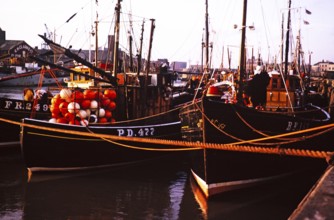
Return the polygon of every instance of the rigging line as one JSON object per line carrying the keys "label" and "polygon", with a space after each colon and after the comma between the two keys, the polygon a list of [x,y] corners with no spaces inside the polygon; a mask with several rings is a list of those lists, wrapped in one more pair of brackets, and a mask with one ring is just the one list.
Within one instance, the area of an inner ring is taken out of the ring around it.
{"label": "rigging line", "polygon": [[266,21],[264,14],[263,3],[262,5],[262,0],[260,0],[261,9],[262,13],[262,18],[264,25],[265,29],[265,33],[268,49],[268,53],[270,57],[270,49],[268,37]]}
{"label": "rigging line", "polygon": [[334,129],[334,124],[327,124],[329,125],[325,125],[311,128],[297,131],[287,133],[283,134],[275,135],[269,137],[261,138],[250,140],[239,142],[233,143],[233,145],[237,145],[247,143],[272,139],[288,136],[296,135],[297,134],[301,134],[309,132],[316,131],[322,129],[328,129],[325,131],[330,131]]}
{"label": "rigging line", "polygon": [[178,107],[172,109],[165,112],[163,112],[156,114],[144,117],[134,119],[123,121],[118,121],[112,123],[115,125],[123,123],[139,121],[144,119],[148,119],[167,114],[181,109],[181,108],[190,106],[193,104],[190,102],[186,103],[185,103]]}
{"label": "rigging line", "polygon": [[[133,16],[137,18],[146,20],[150,20],[150,18],[136,15],[133,15],[131,12],[131,16]],[[127,13],[121,12],[121,14],[128,15],[130,15],[130,13]],[[135,20],[134,21],[140,22],[143,20]]]}
{"label": "rigging line", "polygon": [[[189,32],[184,39],[179,45],[179,47],[175,49],[175,52],[170,55],[170,59],[175,57],[177,53],[178,54],[179,54],[181,49],[185,46],[186,46],[187,42],[192,42],[189,39],[194,36],[193,32],[197,29],[198,25],[198,19],[196,22],[195,20],[191,29],[192,31]],[[196,45],[193,47],[195,48],[198,46]]]}
{"label": "rigging line", "polygon": [[200,106],[199,107],[198,103],[194,103],[195,106],[200,112],[209,123],[219,131],[229,137],[235,140],[240,141],[244,141],[244,140],[237,137],[231,135],[227,133],[214,124],[202,110]]}
{"label": "rigging line", "polygon": [[[127,52],[129,51],[128,47],[129,43],[128,33],[129,33],[127,26],[125,23],[126,22],[121,22],[123,27],[121,30],[124,30],[123,33],[125,35],[126,41],[126,43],[127,41],[126,46],[122,46],[124,45],[120,44],[121,47],[127,50]],[[123,21],[124,19],[124,18],[121,14],[121,21],[123,17]],[[131,21],[130,24],[131,26]]]}
{"label": "rigging line", "polygon": [[300,137],[293,138],[291,141],[282,142],[270,143],[258,143],[258,141],[263,141],[272,139],[276,139],[283,138],[287,136],[291,136],[296,134],[305,133],[313,131],[322,129],[329,128],[329,129],[322,131],[319,132],[309,136],[305,136],[301,137],[306,139],[317,136],[323,133],[325,133],[330,131],[334,129],[334,124],[330,124],[322,126],[316,127],[311,128],[293,132],[282,134],[260,138],[255,139],[251,140],[244,140],[234,136],[222,130],[213,123],[204,112],[203,113],[200,107],[199,107],[197,103],[195,105],[209,123],[219,131],[231,138],[239,141],[240,142],[231,143],[229,144],[236,145],[243,144],[245,143],[263,145],[273,145],[286,144],[296,142],[300,140]]}
{"label": "rigging line", "polygon": [[[95,139],[89,138],[81,138],[69,137],[65,137],[57,135],[53,135],[45,134],[34,132],[29,132],[29,134],[37,136],[41,136],[54,138],[72,140],[91,141],[95,142],[98,141],[102,140],[118,146],[132,149],[141,150],[152,151],[167,152],[171,152],[199,150],[203,148],[197,147],[198,148],[193,147],[175,148],[156,148],[142,147],[138,147],[133,145],[125,144],[109,139],[103,137]],[[88,132],[92,134],[95,134],[88,129],[87,130]],[[157,140],[158,143],[159,141],[159,139],[155,139]],[[182,146],[181,144],[180,147]]]}
{"label": "rigging line", "polygon": [[[132,34],[133,38],[136,39],[137,39],[136,36],[135,31],[134,33],[133,22],[134,22],[133,17],[131,5],[131,1],[130,4],[130,13],[128,13],[128,17],[130,22],[130,29],[129,33]],[[134,40],[134,42],[136,50],[137,52],[139,49],[139,48],[136,40]],[[143,22],[144,19],[145,22],[145,17],[143,20],[137,22]]]}
{"label": "rigging line", "polygon": [[139,147],[131,145],[119,143],[120,142],[113,141],[109,139],[104,138],[100,138],[102,139],[113,144],[128,148],[139,150],[154,151],[167,151],[171,152],[180,151],[188,151],[199,150],[203,149],[199,147],[197,148],[165,148],[164,149],[158,148],[160,149],[155,148]]}
{"label": "rigging line", "polygon": [[[287,140],[291,139],[290,141],[282,142],[280,142],[280,144],[284,144],[288,143],[297,142],[294,140],[298,140],[297,141],[302,138],[303,139],[307,139],[315,137],[328,132],[334,129],[334,128],[329,128],[329,129],[312,134],[307,136],[291,138],[278,138],[278,140],[282,139],[283,140]],[[249,124],[237,111],[235,111],[240,120],[253,131],[264,136],[265,137],[269,137],[271,136],[262,132],[257,129],[256,129]]]}
{"label": "rigging line", "polygon": [[75,16],[82,10],[87,7],[87,6],[90,2],[92,0],[88,0],[86,4],[82,7],[69,18],[62,24],[57,28],[56,29],[57,31],[64,25],[74,18],[74,16]]}
{"label": "rigging line", "polygon": [[[65,131],[61,129],[54,129],[42,126],[31,125],[25,124],[21,122],[11,121],[15,124],[42,130],[53,131],[61,133],[65,132],[71,134],[82,135],[88,137],[94,137],[98,138],[102,136],[106,138],[110,137],[111,139],[115,139],[127,141],[134,141],[146,143],[156,143],[164,145],[174,146],[187,147],[194,149],[206,149],[204,148],[213,149],[243,152],[261,153],[272,154],[286,155],[297,156],[309,157],[322,158],[327,158],[329,155],[334,153],[334,152],[318,151],[309,150],[301,149],[294,149],[286,148],[288,149],[273,147],[275,148],[266,148],[254,146],[249,146],[226,144],[204,143],[198,143],[182,141],[177,141],[161,139],[151,139],[145,138],[127,137],[117,136],[102,134],[93,134],[85,132]],[[9,122],[11,120],[0,118],[0,120],[5,122]]]}
{"label": "rigging line", "polygon": [[280,75],[284,86],[285,90],[286,91],[290,106],[291,106],[292,113],[295,114],[294,111],[294,110],[291,98],[286,84],[284,77],[282,73],[283,73],[282,70],[283,72],[282,66],[279,66],[280,71]]}
{"label": "rigging line", "polygon": [[[240,142],[244,142],[245,143],[249,142],[249,141],[236,137],[226,132],[220,128],[210,120],[206,114],[202,112],[199,106],[197,106],[199,110],[207,121],[215,128],[220,132],[229,137]],[[256,144],[262,146],[268,146],[279,145],[291,143],[298,141],[300,139],[296,138],[290,141],[269,143],[270,142],[265,143],[255,142],[249,143],[252,144]],[[232,142],[231,144],[233,144]]]}
{"label": "rigging line", "polygon": [[[84,41],[79,49],[81,49],[87,44],[87,40],[89,44],[90,39],[89,39],[91,34],[88,30],[88,38],[87,36],[85,41]],[[87,35],[87,31],[85,31],[86,37]],[[91,48],[91,45],[89,45],[89,48]]]}
{"label": "rigging line", "polygon": [[[156,149],[158,148],[139,147],[132,145],[127,144],[123,144],[114,140],[102,137],[99,139],[101,139],[107,142],[123,147],[139,150],[154,151],[182,151],[197,150],[202,148],[191,148],[187,147],[183,148],[176,148],[178,149],[172,148],[163,148]],[[89,133],[94,134],[94,132],[89,129],[89,126],[86,126],[86,129]],[[159,140],[160,139],[155,140],[158,142]],[[161,141],[163,141],[162,139]]]}
{"label": "rigging line", "polygon": [[[58,128],[53,128],[44,126],[40,126],[31,124],[27,124],[23,122],[20,122],[12,121],[13,123],[21,126],[22,127],[27,127],[40,130],[50,131],[60,133],[65,133],[69,135],[76,135],[95,138],[99,139],[101,138],[105,138],[117,141],[121,141],[140,142],[150,144],[157,144],[171,146],[179,146],[184,148],[188,147],[194,149],[194,143],[190,142],[189,143],[182,141],[176,140],[151,138],[127,136],[120,136],[101,133],[94,133],[79,131],[70,130],[66,130]],[[0,121],[8,122],[11,120],[0,118]]]}
{"label": "rigging line", "polygon": [[[257,129],[256,129],[247,122],[240,114],[240,113],[235,110],[235,107],[234,109],[236,114],[241,121],[248,127],[253,131],[265,137],[271,136],[267,134],[266,134],[261,131]],[[295,137],[294,139],[296,139]],[[285,140],[284,138],[283,140]]]}
{"label": "rigging line", "polygon": [[[106,59],[106,60],[108,64],[109,56],[111,53],[111,51],[112,45],[109,45],[109,37],[107,37],[107,40],[104,45],[108,44],[106,45],[108,45],[107,49],[108,47]],[[110,34],[112,30],[113,24],[116,14],[114,12],[114,15],[111,22],[110,23],[108,34]],[[100,54],[101,58],[100,56],[100,60],[103,56],[104,55]],[[106,64],[105,71],[107,67],[107,66]]]}

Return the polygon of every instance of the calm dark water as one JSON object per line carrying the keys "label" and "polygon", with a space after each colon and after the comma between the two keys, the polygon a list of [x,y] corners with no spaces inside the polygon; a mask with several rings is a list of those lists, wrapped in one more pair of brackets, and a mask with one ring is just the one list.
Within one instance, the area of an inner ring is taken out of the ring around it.
{"label": "calm dark water", "polygon": [[189,175],[189,169],[186,158],[169,158],[138,166],[122,168],[115,170],[97,170],[83,173],[41,174],[29,176],[19,152],[0,151],[0,219],[23,219],[28,220],[53,219],[163,219],[287,219],[302,199],[323,172],[318,170],[301,173],[290,178],[272,185],[268,185],[257,188],[225,194],[209,201],[205,200],[192,180]]}

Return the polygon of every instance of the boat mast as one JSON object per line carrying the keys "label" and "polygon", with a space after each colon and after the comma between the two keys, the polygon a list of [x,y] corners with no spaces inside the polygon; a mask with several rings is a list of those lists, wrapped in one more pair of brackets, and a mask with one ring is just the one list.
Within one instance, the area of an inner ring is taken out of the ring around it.
{"label": "boat mast", "polygon": [[150,35],[149,48],[147,61],[146,66],[146,72],[144,82],[144,90],[143,103],[144,105],[142,109],[144,115],[145,110],[147,110],[146,108],[147,96],[148,78],[150,70],[150,67],[151,51],[153,39],[153,35],[155,27],[155,19],[150,19],[151,21],[151,30]]}
{"label": "boat mast", "polygon": [[145,21],[143,20],[141,32],[140,43],[140,47],[138,52],[137,61],[137,78],[139,75],[141,70],[142,54],[142,49],[143,39],[144,25]]}
{"label": "boat mast", "polygon": [[281,32],[281,63],[280,67],[281,71],[280,70],[281,74],[283,74],[283,70],[284,56],[284,49],[283,51],[284,45],[283,43],[284,39],[284,16],[282,12],[282,17]]}
{"label": "boat mast", "polygon": [[[145,84],[145,89],[147,88],[148,78],[149,73],[150,69],[150,65],[151,51],[153,39],[153,35],[155,27],[155,19],[150,19],[151,21],[151,30],[150,37],[149,48],[147,62],[146,67]],[[146,98],[146,95],[145,96]]]}
{"label": "boat mast", "polygon": [[222,48],[222,56],[220,68],[222,70],[224,67],[224,45]]}
{"label": "boat mast", "polygon": [[288,74],[287,70],[288,72],[288,62],[289,46],[290,29],[291,17],[291,11],[290,13],[291,5],[291,0],[289,0],[288,7],[288,13],[287,30],[286,38],[285,53],[285,64],[284,75],[286,78]]}
{"label": "boat mast", "polygon": [[133,70],[133,64],[132,45],[133,39],[131,34],[129,31],[129,53],[130,61],[129,68],[132,73]]}
{"label": "boat mast", "polygon": [[243,7],[242,29],[241,43],[240,50],[239,68],[238,87],[238,91],[237,98],[238,102],[242,102],[243,84],[244,76],[244,72],[245,54],[245,45],[246,27],[247,9],[247,0],[244,0]]}
{"label": "boat mast", "polygon": [[98,14],[96,14],[95,29],[95,64],[94,64],[97,68],[98,54]]}
{"label": "boat mast", "polygon": [[119,31],[120,21],[120,17],[121,3],[120,5],[121,0],[118,0],[118,1],[115,8],[116,15],[115,24],[115,28],[114,30],[115,34],[114,51],[113,56],[114,54],[113,61],[113,71],[114,77],[117,77],[118,63],[118,56],[119,38]]}
{"label": "boat mast", "polygon": [[229,46],[227,49],[228,63],[228,67],[230,71],[231,69],[231,53],[229,49]]}
{"label": "boat mast", "polygon": [[209,60],[209,31],[208,22],[209,24],[208,19],[208,0],[206,0],[206,4],[205,21],[205,36],[206,34],[205,39],[205,65],[204,63],[205,67],[204,72],[207,73],[208,73],[209,66],[208,68],[209,61],[208,58]]}

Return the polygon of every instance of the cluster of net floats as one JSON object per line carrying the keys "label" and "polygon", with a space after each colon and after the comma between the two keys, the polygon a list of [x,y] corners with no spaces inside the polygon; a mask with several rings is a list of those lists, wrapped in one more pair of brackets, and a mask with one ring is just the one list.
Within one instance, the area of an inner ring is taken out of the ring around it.
{"label": "cluster of net floats", "polygon": [[60,123],[87,126],[88,124],[99,123],[111,123],[116,121],[113,117],[113,112],[116,108],[116,104],[115,101],[117,96],[116,91],[112,89],[96,90],[92,89],[78,90],[73,90],[66,88],[64,88],[57,94],[52,97],[50,106],[51,118],[49,121],[55,123]]}

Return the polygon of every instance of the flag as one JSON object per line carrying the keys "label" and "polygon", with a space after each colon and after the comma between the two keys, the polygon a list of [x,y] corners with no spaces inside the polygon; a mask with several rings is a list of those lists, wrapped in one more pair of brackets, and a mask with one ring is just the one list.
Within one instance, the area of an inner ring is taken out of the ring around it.
{"label": "flag", "polygon": [[311,11],[310,11],[306,9],[305,10],[306,14],[310,14],[308,15],[312,14]]}
{"label": "flag", "polygon": [[304,19],[304,24],[307,25],[309,25],[309,22],[305,20]]}

